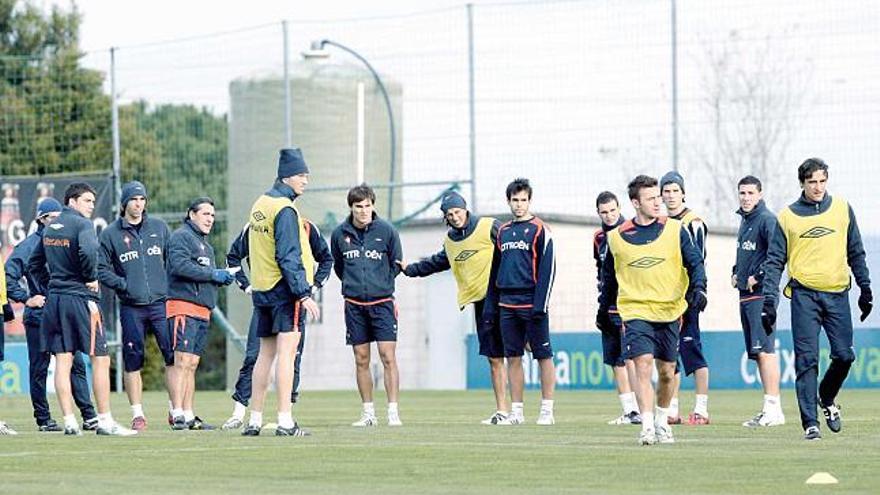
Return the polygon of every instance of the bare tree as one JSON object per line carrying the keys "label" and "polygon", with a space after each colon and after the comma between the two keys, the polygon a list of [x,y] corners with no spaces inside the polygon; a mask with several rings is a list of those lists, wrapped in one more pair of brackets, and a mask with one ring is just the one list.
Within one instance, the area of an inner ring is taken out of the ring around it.
{"label": "bare tree", "polygon": [[692,136],[688,147],[693,155],[693,162],[707,176],[712,188],[706,198],[707,207],[718,219],[729,218],[727,213],[736,209],[738,202],[735,184],[742,176],[749,174],[757,176],[766,184],[765,197],[771,205],[780,206],[790,180],[785,180],[790,174],[789,146],[796,131],[798,112],[804,101],[812,70],[808,60],[801,59],[791,50],[787,50],[783,42],[790,32],[758,39],[746,39],[737,31],[731,31],[722,42],[703,43],[700,63],[702,68],[700,107],[705,122],[697,136]]}

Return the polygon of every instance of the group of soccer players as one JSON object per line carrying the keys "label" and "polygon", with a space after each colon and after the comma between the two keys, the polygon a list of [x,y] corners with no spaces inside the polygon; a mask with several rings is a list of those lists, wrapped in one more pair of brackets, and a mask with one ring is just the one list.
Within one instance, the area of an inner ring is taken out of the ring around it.
{"label": "group of soccer players", "polygon": [[[371,343],[375,341],[384,370],[388,426],[401,426],[396,349],[398,318],[394,297],[396,276],[423,277],[450,269],[457,284],[459,309],[473,303],[480,354],[488,359],[497,410],[482,423],[514,426],[525,422],[523,357],[528,350],[539,363],[542,396],[536,424],[553,426],[555,377],[548,310],[555,273],[554,247],[549,227],[529,211],[533,190],[527,179],[515,179],[505,191],[512,218],[508,223],[472,214],[460,193],[446,192],[440,205],[448,229],[441,251],[417,262],[405,263],[398,231],[374,212],[375,192],[363,183],[347,192],[350,215],[332,233],[329,246],[313,223],[302,217],[296,206],[307,188],[310,171],[299,149],[282,149],[273,186],[255,201],[245,226],[226,254],[227,268],[218,268],[208,238],[214,222],[214,201],[203,196],[192,201],[182,226],[172,234],[162,220],[146,215],[147,188],[137,180],[123,186],[119,217],[97,237],[90,219],[97,193],[85,182],[68,186],[63,204],[49,197],[39,202],[36,217],[39,228],[15,248],[0,279],[0,302],[24,302],[34,416],[40,430],[76,435],[91,429],[102,435],[134,435],[148,426],[141,400],[145,336],[153,332],[163,356],[169,403],[168,421],[174,431],[214,429],[194,413],[195,374],[204,348],[217,289],[235,282],[254,302],[246,355],[235,387],[233,413],[221,428],[256,437],[264,428],[263,409],[273,366],[278,394],[276,436],[308,436],[293,418],[307,317],[319,318],[320,309],[312,297],[333,271],[342,282],[347,344],[352,347],[363,412],[353,427],[377,426],[370,369]],[[706,307],[706,224],[686,206],[683,176],[671,171],[659,180],[640,174],[626,188],[636,216],[624,221],[617,196],[607,191],[597,196],[596,207],[603,226],[593,235],[599,296],[596,326],[601,331],[605,362],[613,369],[623,413],[608,424],[639,424],[641,445],[675,442],[671,426],[683,422],[677,409],[681,370],[695,377],[696,397],[687,424],[708,426],[708,366],[701,347],[699,316]],[[827,194],[828,165],[814,157],[800,165],[797,175],[804,193],[776,217],[763,205],[761,180],[747,175],[738,184],[742,221],[730,284],[739,291],[741,319],[748,356],[757,362],[764,390],[763,410],[742,425],[761,428],[783,424],[774,331],[781,273],[787,265],[790,277],[784,293],[791,298],[797,396],[806,440],[820,439],[817,408],[821,408],[830,431],[841,431],[840,409],[835,400],[855,357],[848,297],[851,270],[861,291],[859,305],[864,321],[873,305],[865,254],[854,213],[845,201]],[[114,291],[120,301],[125,387],[132,409],[131,429],[116,423],[109,410],[109,359],[99,301],[100,285]],[[44,386],[50,353],[56,356],[55,386],[63,417],[63,426],[50,417]],[[818,333],[823,327],[831,344],[831,365],[818,386]],[[80,354],[91,358],[96,411],[91,404]],[[82,427],[73,415],[74,400],[82,415]],[[0,433],[15,433],[1,421]]]}

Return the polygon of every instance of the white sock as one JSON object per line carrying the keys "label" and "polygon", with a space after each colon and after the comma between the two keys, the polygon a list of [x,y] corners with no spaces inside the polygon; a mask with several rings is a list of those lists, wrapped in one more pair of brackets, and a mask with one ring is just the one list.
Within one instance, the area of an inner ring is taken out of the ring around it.
{"label": "white sock", "polygon": [[112,414],[109,412],[101,414],[98,414],[98,421],[99,427],[104,428],[109,428],[113,426],[113,421]]}
{"label": "white sock", "polygon": [[75,415],[71,414],[70,415],[66,415],[63,417],[63,421],[65,428],[71,428],[78,429],[79,427],[75,417]]}
{"label": "white sock", "polygon": [[194,420],[195,416],[193,411],[191,410],[185,410],[184,409],[183,414],[185,421],[189,422]]}
{"label": "white sock", "polygon": [[294,423],[291,412],[285,413],[278,413],[278,426],[284,428],[288,429],[294,427]]}
{"label": "white sock", "polygon": [[659,428],[661,426],[666,426],[668,423],[669,412],[669,408],[662,408],[658,406],[655,409],[655,426]]}
{"label": "white sock", "polygon": [[634,392],[628,392],[630,393],[620,394],[619,397],[624,414],[629,414],[630,412],[634,412],[638,413],[639,410],[635,394]]}
{"label": "white sock", "polygon": [[262,412],[258,411],[251,410],[250,414],[250,418],[249,425],[253,425],[258,427],[262,427],[263,421]]}
{"label": "white sock", "polygon": [[512,402],[511,406],[511,414],[514,415],[522,417],[524,413],[524,406],[522,402]]}
{"label": "white sock", "polygon": [[234,408],[232,416],[239,420],[243,420],[245,416],[247,410],[246,406],[236,401],[234,403]]}
{"label": "white sock", "polygon": [[641,414],[642,418],[642,431],[654,430],[655,425],[654,424],[654,414],[650,412],[644,412]]}
{"label": "white sock", "polygon": [[389,402],[388,405],[388,414],[398,414],[399,411],[397,402]]}
{"label": "white sock", "polygon": [[364,402],[363,405],[363,412],[369,415],[374,416],[375,416],[375,407],[373,402]]}
{"label": "white sock", "polygon": [[[168,403],[168,411],[173,413],[173,411],[174,410],[172,401],[169,400]],[[173,416],[173,414],[172,413],[172,418]]]}
{"label": "white sock", "polygon": [[542,399],[541,404],[541,411],[547,411],[552,413],[553,411],[554,404],[554,400],[550,399]]}
{"label": "white sock", "polygon": [[669,412],[669,416],[673,417],[677,417],[680,415],[679,410],[679,400],[677,397],[673,397],[668,408]]}
{"label": "white sock", "polygon": [[781,396],[776,396],[764,394],[764,399],[763,412],[768,413],[772,413],[781,412]]}
{"label": "white sock", "polygon": [[145,417],[145,415],[143,409],[142,404],[135,404],[131,406],[132,413],[132,417],[134,418],[141,417]]}
{"label": "white sock", "polygon": [[172,418],[176,418],[184,415],[183,410],[181,409],[173,409],[171,410]]}
{"label": "white sock", "polygon": [[704,417],[709,418],[708,409],[708,395],[700,394],[695,394],[695,402],[694,413],[699,414]]}

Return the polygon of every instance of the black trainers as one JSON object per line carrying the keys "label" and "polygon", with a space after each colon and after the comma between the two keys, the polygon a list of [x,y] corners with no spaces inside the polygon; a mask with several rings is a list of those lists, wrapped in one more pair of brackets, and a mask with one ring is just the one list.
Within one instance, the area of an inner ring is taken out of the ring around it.
{"label": "black trainers", "polygon": [[83,431],[93,431],[97,430],[98,426],[98,420],[97,416],[92,418],[86,419],[83,421],[82,428]]}
{"label": "black trainers", "polygon": [[241,434],[243,436],[259,436],[261,431],[261,427],[253,424],[248,424],[244,429]]}
{"label": "black trainers", "polygon": [[804,440],[812,441],[821,440],[821,435],[820,430],[818,426],[809,426],[805,431],[804,436]]}
{"label": "black trainers", "polygon": [[208,431],[215,430],[216,427],[207,423],[205,423],[202,419],[197,416],[195,416],[193,420],[187,423],[188,429],[193,430],[204,431]]}
{"label": "black trainers", "polygon": [[172,422],[171,429],[176,431],[187,430],[189,427],[189,423],[187,423],[185,419],[183,415],[179,416],[175,416]]}
{"label": "black trainers", "polygon": [[833,404],[829,406],[824,406],[820,400],[820,404],[828,427],[830,431],[837,433],[841,431],[842,426],[840,410],[840,406],[836,404]]}
{"label": "black trainers", "polygon": [[276,427],[275,434],[277,436],[292,436],[297,437],[310,436],[311,433],[299,427],[295,421],[293,428],[284,428],[280,426]]}
{"label": "black trainers", "polygon": [[63,431],[63,428],[57,424],[55,420],[50,418],[42,424],[38,424],[38,431],[43,432],[59,432]]}

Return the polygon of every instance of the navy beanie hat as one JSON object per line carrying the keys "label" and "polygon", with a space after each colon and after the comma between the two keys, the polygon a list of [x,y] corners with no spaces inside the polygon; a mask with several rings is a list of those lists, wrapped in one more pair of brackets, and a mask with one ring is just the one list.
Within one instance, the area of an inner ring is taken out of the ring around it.
{"label": "navy beanie hat", "polygon": [[62,206],[59,201],[52,197],[46,197],[39,202],[35,215],[37,219],[44,217],[44,216],[54,212],[62,212]]}
{"label": "navy beanie hat", "polygon": [[301,174],[305,174],[309,173],[309,169],[304,160],[301,150],[297,148],[286,148],[280,150],[277,175],[278,178],[285,178]]}
{"label": "navy beanie hat", "polygon": [[684,179],[678,172],[674,171],[670,171],[663,176],[660,181],[660,188],[662,192],[664,186],[668,184],[673,183],[678,184],[681,189],[683,194],[685,192]]}
{"label": "navy beanie hat", "polygon": [[123,185],[121,195],[121,206],[125,207],[132,198],[136,196],[143,196],[146,200],[147,196],[147,191],[144,185],[138,181],[132,181]]}
{"label": "navy beanie hat", "polygon": [[450,208],[459,208],[466,209],[467,205],[465,199],[458,193],[454,191],[451,191],[443,195],[441,202],[440,207],[444,215],[447,213]]}

